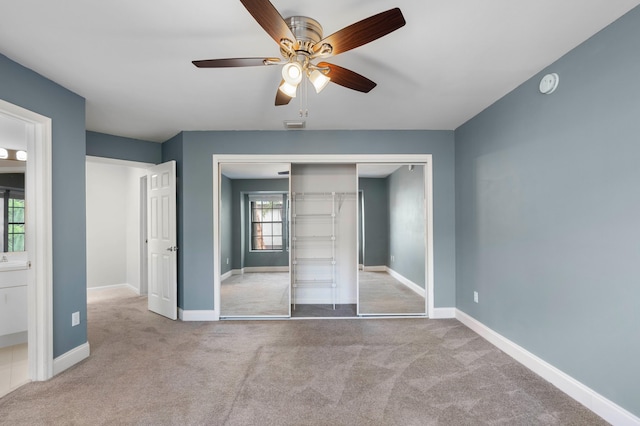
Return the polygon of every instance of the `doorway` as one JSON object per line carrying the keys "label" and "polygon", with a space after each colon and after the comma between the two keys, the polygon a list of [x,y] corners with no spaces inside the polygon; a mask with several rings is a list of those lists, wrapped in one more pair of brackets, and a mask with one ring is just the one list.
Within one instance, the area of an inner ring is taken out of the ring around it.
{"label": "doorway", "polygon": [[25,235],[25,243],[28,263],[26,287],[27,323],[27,350],[28,380],[46,380],[52,377],[54,372],[53,357],[52,312],[53,307],[52,278],[53,263],[52,258],[52,200],[51,177],[51,119],[0,99],[0,116],[6,119],[15,120],[24,124],[26,131],[26,141],[28,157],[25,180],[25,206],[37,206],[37,208],[25,208],[25,221],[28,225]]}
{"label": "doorway", "polygon": [[146,220],[141,216],[146,215],[146,191],[143,192],[141,182],[146,183],[147,168],[153,164],[87,156],[86,163],[87,229],[87,288],[89,301],[100,299],[100,293],[108,294],[110,289],[126,291],[133,295],[146,295],[145,270],[146,263],[141,256],[146,254],[145,250]]}

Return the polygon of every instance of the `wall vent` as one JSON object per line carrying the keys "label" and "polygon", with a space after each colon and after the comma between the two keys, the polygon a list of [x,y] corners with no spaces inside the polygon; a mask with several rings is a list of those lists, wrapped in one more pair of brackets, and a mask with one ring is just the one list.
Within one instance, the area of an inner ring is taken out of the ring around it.
{"label": "wall vent", "polygon": [[304,129],[306,126],[306,122],[303,120],[284,120],[283,122],[285,129],[289,130],[294,129]]}

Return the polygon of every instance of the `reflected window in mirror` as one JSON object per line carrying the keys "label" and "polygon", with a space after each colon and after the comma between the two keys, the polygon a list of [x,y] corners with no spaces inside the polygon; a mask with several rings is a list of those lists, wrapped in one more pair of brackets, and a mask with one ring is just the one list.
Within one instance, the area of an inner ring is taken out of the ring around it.
{"label": "reflected window in mirror", "polygon": [[283,197],[281,193],[280,195],[250,195],[250,202],[251,226],[251,251],[282,251],[284,239],[283,227],[284,208]]}
{"label": "reflected window in mirror", "polygon": [[0,173],[0,233],[2,236],[0,239],[0,252],[25,251],[25,182],[24,173]]}
{"label": "reflected window in mirror", "polygon": [[0,247],[0,251],[5,252],[25,251],[25,206],[24,193],[10,190],[5,190],[0,201],[0,209],[1,215],[0,226],[2,229],[2,247]]}

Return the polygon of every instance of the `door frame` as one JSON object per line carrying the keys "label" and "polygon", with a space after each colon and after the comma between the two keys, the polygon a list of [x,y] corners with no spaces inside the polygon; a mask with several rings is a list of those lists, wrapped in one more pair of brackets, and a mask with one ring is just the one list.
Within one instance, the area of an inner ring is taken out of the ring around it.
{"label": "door frame", "polygon": [[145,297],[148,293],[148,248],[147,241],[148,237],[147,232],[147,217],[148,213],[147,208],[147,174],[139,178],[139,207],[140,235],[139,239],[140,245],[140,262],[139,267],[140,271],[139,294]]}
{"label": "door frame", "polygon": [[[45,381],[53,376],[53,286],[52,237],[52,119],[16,105],[0,100],[0,114],[20,120],[27,125],[27,150],[29,158],[26,165],[27,173],[25,197],[27,208],[27,217],[28,229],[26,237],[28,260],[32,265],[27,274],[28,353],[28,368],[30,380]],[[32,209],[28,206],[38,206]]]}
{"label": "door frame", "polygon": [[213,212],[214,282],[214,314],[212,319],[219,320],[220,316],[220,290],[221,282],[219,270],[221,265],[220,240],[220,215],[219,211],[221,187],[220,168],[220,163],[302,163],[311,164],[315,163],[328,164],[389,163],[424,163],[426,183],[425,191],[426,197],[426,253],[425,266],[427,309],[427,317],[432,317],[434,313],[434,292],[433,213],[433,167],[431,154],[368,154],[290,155],[221,154],[212,155],[213,166]]}

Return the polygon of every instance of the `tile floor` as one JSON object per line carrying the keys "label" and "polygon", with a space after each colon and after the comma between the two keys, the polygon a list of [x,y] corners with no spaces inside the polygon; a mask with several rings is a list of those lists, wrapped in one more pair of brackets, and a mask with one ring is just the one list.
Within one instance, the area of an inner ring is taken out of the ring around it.
{"label": "tile floor", "polygon": [[0,397],[5,395],[23,385],[28,381],[27,343],[23,343],[18,345],[0,348]]}

